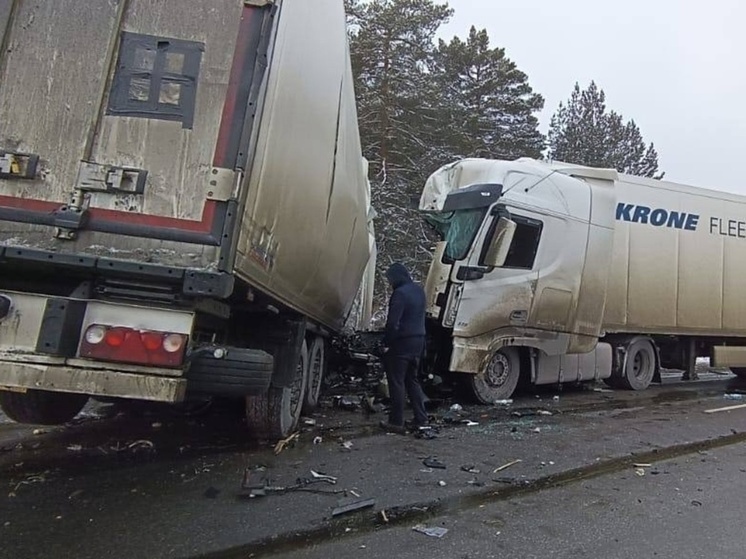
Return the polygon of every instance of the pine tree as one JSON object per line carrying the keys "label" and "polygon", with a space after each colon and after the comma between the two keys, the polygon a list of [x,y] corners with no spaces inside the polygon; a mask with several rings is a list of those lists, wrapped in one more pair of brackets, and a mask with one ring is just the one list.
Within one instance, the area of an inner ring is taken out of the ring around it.
{"label": "pine tree", "polygon": [[512,159],[524,156],[540,157],[544,147],[544,138],[538,129],[538,120],[534,114],[543,108],[544,99],[532,90],[525,75],[505,54],[504,48],[490,48],[490,40],[487,31],[472,27],[465,42],[456,36],[448,43],[441,40],[434,58],[432,98],[439,100],[436,109],[442,133],[436,136],[445,153],[451,152],[453,157],[476,157]]}
{"label": "pine tree", "polygon": [[607,112],[605,92],[593,82],[583,91],[577,82],[567,103],[561,103],[551,120],[548,137],[550,158],[564,162],[599,167],[614,168],[621,172],[647,177],[662,178],[664,173],[658,171],[658,155],[653,143],[646,145],[639,129],[633,119],[625,123],[621,115],[613,111]]}
{"label": "pine tree", "polygon": [[366,2],[352,0],[347,3],[350,27],[351,56],[355,78],[361,134],[366,157],[370,160],[373,172],[382,180],[392,171],[411,173],[419,172],[419,155],[428,147],[428,139],[422,137],[420,108],[426,104],[427,65],[434,50],[434,36],[439,27],[448,20],[453,11],[445,4],[438,4],[431,0],[370,0]]}

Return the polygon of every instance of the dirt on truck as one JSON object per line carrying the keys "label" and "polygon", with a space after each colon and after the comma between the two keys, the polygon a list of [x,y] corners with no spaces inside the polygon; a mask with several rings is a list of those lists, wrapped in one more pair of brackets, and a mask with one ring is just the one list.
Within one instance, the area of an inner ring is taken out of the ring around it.
{"label": "dirt on truck", "polygon": [[370,299],[370,274],[374,251],[367,166],[361,155],[343,0],[90,0],[13,0],[0,4],[0,405],[10,417],[20,422],[57,423],[71,419],[91,396],[175,402],[217,396],[245,397],[249,428],[256,437],[284,436],[295,427],[302,408],[317,404],[329,338],[342,329],[353,308],[365,320]]}

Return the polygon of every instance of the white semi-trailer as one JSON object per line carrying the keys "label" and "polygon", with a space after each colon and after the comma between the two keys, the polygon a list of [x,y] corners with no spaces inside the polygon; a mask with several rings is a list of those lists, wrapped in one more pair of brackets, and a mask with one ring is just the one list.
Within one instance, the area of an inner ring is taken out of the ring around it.
{"label": "white semi-trailer", "polygon": [[645,389],[663,367],[680,368],[693,375],[696,356],[712,356],[714,365],[729,367],[740,376],[746,371],[746,197],[668,182],[623,175],[614,171],[530,160],[498,161],[471,159],[449,165],[432,174],[422,194],[421,207],[444,233],[428,277],[429,314],[431,321],[430,357],[443,369],[459,374],[478,401],[489,402],[511,396],[522,374],[535,385],[604,379],[612,385],[633,389]]}
{"label": "white semi-trailer", "polygon": [[303,405],[314,405],[318,397],[328,337],[342,328],[358,296],[363,319],[371,297],[366,272],[374,254],[366,166],[361,154],[343,0],[11,0],[0,2],[0,405],[9,417],[25,423],[61,423],[73,417],[91,396],[174,402],[216,396],[246,397],[248,425],[255,436],[283,436],[295,427]]}

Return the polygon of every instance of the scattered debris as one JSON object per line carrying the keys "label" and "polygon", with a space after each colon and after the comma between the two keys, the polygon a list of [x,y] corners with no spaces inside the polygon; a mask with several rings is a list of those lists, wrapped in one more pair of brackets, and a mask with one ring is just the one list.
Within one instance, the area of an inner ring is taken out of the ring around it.
{"label": "scattered debris", "polygon": [[214,487],[209,487],[204,493],[204,497],[212,499],[214,499],[220,494],[220,490],[219,490]]}
{"label": "scattered debris", "polygon": [[292,443],[296,441],[300,438],[300,433],[297,432],[292,434],[286,438],[281,440],[275,445],[274,450],[274,454],[278,455],[288,446]]}
{"label": "scattered debris", "polygon": [[465,472],[474,474],[478,474],[482,472],[478,469],[472,464],[468,464],[470,465],[462,465],[460,469]]}
{"label": "scattered debris", "polygon": [[475,480],[471,480],[467,481],[467,484],[470,485],[477,487],[482,487],[486,484],[484,482],[474,479]]}
{"label": "scattered debris", "polygon": [[604,393],[613,393],[614,391],[609,389],[601,388],[593,388],[594,393],[595,392]]}
{"label": "scattered debris", "polygon": [[78,489],[70,494],[68,497],[68,500],[73,500],[79,497],[84,493],[84,489]]}
{"label": "scattered debris", "polygon": [[360,406],[360,402],[348,397],[340,396],[334,397],[334,406],[347,411],[356,411]]}
{"label": "scattered debris", "polygon": [[32,433],[34,434],[32,435],[41,435],[47,433],[47,430],[43,429],[34,429]]}
{"label": "scattered debris", "polygon": [[480,423],[469,420],[465,420],[464,422],[466,426],[478,426],[479,424]]}
{"label": "scattered debris", "polygon": [[311,470],[311,474],[313,478],[317,480],[322,481],[333,484],[336,484],[338,478],[333,476],[328,475]]}
{"label": "scattered debris", "polygon": [[537,410],[536,414],[542,416],[553,416],[553,412],[552,412],[548,410]]}
{"label": "scattered debris", "polygon": [[541,428],[539,427],[537,427],[533,429],[532,432],[536,433],[540,433],[541,432]]}
{"label": "scattered debris", "polygon": [[435,457],[429,457],[422,461],[426,467],[436,469],[446,469],[446,465]]}
{"label": "scattered debris", "polygon": [[449,424],[458,423],[462,421],[462,419],[459,412],[453,411],[449,411],[444,413],[442,417],[443,422]]}
{"label": "scattered debris", "polygon": [[346,450],[352,450],[353,446],[354,446],[352,441],[343,441],[341,444],[342,447]]}
{"label": "scattered debris", "polygon": [[338,505],[332,512],[332,517],[335,517],[375,506],[375,499],[354,500],[344,499],[339,501]]}
{"label": "scattered debris", "polygon": [[431,440],[437,438],[439,431],[431,426],[421,426],[415,433],[415,437],[420,439]]}
{"label": "scattered debris", "polygon": [[642,468],[639,468],[635,469],[635,474],[640,477],[646,476],[645,475],[645,470]]}
{"label": "scattered debris", "polygon": [[512,461],[505,464],[497,468],[493,471],[493,473],[497,473],[513,466],[517,464],[522,462],[521,458],[516,460]]}
{"label": "scattered debris", "polygon": [[307,426],[316,426],[317,423],[315,419],[311,418],[303,418],[303,424]]}
{"label": "scattered debris", "polygon": [[150,426],[154,429],[159,429],[163,426],[161,422],[155,422]]}
{"label": "scattered debris", "polygon": [[652,467],[652,464],[646,463],[638,463],[633,465],[634,468],[648,468]]}
{"label": "scattered debris", "polygon": [[512,399],[501,399],[503,400],[499,400],[495,401],[495,405],[510,405],[514,402],[513,401]]}
{"label": "scattered debris", "polygon": [[320,444],[323,442],[323,438],[320,436],[315,436],[313,440],[313,444],[316,445]]}
{"label": "scattered debris", "polygon": [[559,395],[555,395],[554,397],[553,395],[553,401],[557,402],[560,401],[560,397]]}
{"label": "scattered debris", "polygon": [[741,400],[745,399],[743,394],[733,393],[727,393],[729,394],[724,394],[724,399],[731,400]]}
{"label": "scattered debris", "polygon": [[389,521],[389,519],[387,515],[385,510],[381,510],[380,513],[382,519],[384,523],[388,523]]}
{"label": "scattered debris", "polygon": [[437,482],[440,487],[444,487],[448,484],[445,481],[441,480]]}
{"label": "scattered debris", "polygon": [[418,525],[412,528],[415,531],[431,537],[442,538],[448,531],[448,529],[440,527],[429,527],[422,525]]}
{"label": "scattered debris", "polygon": [[354,497],[359,498],[362,496],[354,490],[349,490],[349,493],[354,496]]}
{"label": "scattered debris", "polygon": [[719,408],[704,410],[705,411],[703,412],[708,414],[721,412],[734,410],[739,409],[746,408],[746,404],[740,404],[738,405],[730,406]]}
{"label": "scattered debris", "polygon": [[110,449],[116,452],[122,452],[128,450],[135,452],[142,450],[153,451],[155,450],[155,446],[153,442],[149,440],[142,439],[129,443],[121,444],[117,443],[116,445],[110,446]]}
{"label": "scattered debris", "polygon": [[702,502],[701,502],[697,500],[692,500],[690,504],[696,507],[700,507],[703,505]]}
{"label": "scattered debris", "polygon": [[82,451],[83,448],[82,445],[78,444],[73,444],[68,446],[67,445],[67,450],[73,452],[78,452]]}
{"label": "scattered debris", "polygon": [[457,403],[456,403],[452,405],[451,404],[450,411],[455,412],[459,412],[463,411],[463,406]]}

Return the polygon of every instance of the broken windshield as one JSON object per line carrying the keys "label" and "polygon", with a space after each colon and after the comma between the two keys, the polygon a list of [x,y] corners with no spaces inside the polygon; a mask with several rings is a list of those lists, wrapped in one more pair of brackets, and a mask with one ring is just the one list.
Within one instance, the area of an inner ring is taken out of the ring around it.
{"label": "broken windshield", "polygon": [[475,208],[455,211],[443,214],[432,214],[428,217],[447,243],[444,254],[446,260],[453,261],[462,260],[467,256],[478,231],[483,221],[487,208]]}

